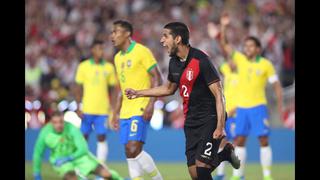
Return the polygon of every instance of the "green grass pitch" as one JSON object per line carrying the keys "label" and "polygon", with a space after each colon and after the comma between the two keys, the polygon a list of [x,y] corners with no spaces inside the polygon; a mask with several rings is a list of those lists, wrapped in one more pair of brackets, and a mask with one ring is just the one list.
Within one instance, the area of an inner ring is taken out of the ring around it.
{"label": "green grass pitch", "polygon": [[[163,176],[164,180],[190,180],[190,179],[186,165],[183,163],[156,163]],[[272,173],[274,180],[295,180],[295,174],[294,170],[295,168],[295,164],[273,164],[272,169]],[[247,164],[245,170],[246,176],[246,180],[262,180],[262,173],[260,164]],[[42,163],[42,174],[43,180],[60,180],[51,167],[48,163]],[[126,162],[110,162],[108,166],[118,171],[123,177],[128,177],[128,173],[127,166]],[[33,180],[32,173],[32,166],[31,162],[25,162],[25,180]],[[227,178],[229,178],[232,173],[231,165],[228,165],[226,169]],[[151,178],[145,177],[145,180],[149,180]]]}

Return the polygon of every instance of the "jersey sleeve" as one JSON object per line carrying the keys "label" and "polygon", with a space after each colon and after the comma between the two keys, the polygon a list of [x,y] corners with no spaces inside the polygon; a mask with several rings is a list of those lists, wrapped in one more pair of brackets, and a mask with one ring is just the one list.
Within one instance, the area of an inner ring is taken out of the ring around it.
{"label": "jersey sleeve", "polygon": [[108,68],[109,74],[107,78],[108,78],[107,81],[109,86],[115,86],[118,82],[117,83],[116,72],[114,67],[111,63]]}
{"label": "jersey sleeve", "polygon": [[247,59],[244,54],[238,51],[233,51],[232,55],[231,56],[232,60],[236,63],[237,66],[241,66],[246,60]]}
{"label": "jersey sleeve", "polygon": [[278,79],[278,77],[276,73],[275,69],[273,65],[270,61],[267,61],[266,69],[266,73],[268,80],[271,84],[277,81]]}
{"label": "jersey sleeve", "polygon": [[178,83],[176,82],[175,81],[173,77],[172,70],[173,66],[172,61],[174,60],[170,59],[168,71],[168,78],[167,76],[168,81],[175,83]]}
{"label": "jersey sleeve", "polygon": [[146,69],[149,73],[155,66],[156,68],[157,62],[154,57],[151,51],[147,48],[146,47],[141,55],[142,57],[142,64],[145,69]]}
{"label": "jersey sleeve", "polygon": [[82,64],[80,63],[78,66],[75,77],[75,82],[79,84],[82,84],[84,81],[84,68]]}
{"label": "jersey sleeve", "polygon": [[208,58],[204,58],[200,60],[200,72],[204,79],[207,84],[207,85],[211,85],[211,84],[216,82],[220,80],[220,79],[219,75],[216,69],[213,64],[212,64]]}
{"label": "jersey sleeve", "polygon": [[226,62],[222,64],[219,68],[220,72],[225,76],[226,76],[231,73],[231,71],[227,63]]}
{"label": "jersey sleeve", "polygon": [[47,131],[44,127],[40,132],[40,133],[37,139],[36,143],[34,147],[33,158],[33,172],[34,174],[42,172],[41,171],[41,164],[43,153],[46,147],[44,138],[45,139],[47,132]]}
{"label": "jersey sleeve", "polygon": [[70,156],[74,159],[75,159],[84,155],[89,152],[88,151],[87,142],[85,140],[79,129],[73,126],[73,125],[69,125],[71,126],[70,131],[72,137],[74,141],[74,143],[76,147],[76,151],[71,154]]}

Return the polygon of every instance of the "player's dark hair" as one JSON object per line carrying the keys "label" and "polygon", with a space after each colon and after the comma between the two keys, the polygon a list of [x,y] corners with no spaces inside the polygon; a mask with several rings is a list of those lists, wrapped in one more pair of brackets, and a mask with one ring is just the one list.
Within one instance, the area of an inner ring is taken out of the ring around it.
{"label": "player's dark hair", "polygon": [[127,21],[123,20],[118,20],[116,21],[115,22],[114,20],[113,25],[118,25],[120,26],[130,33],[130,36],[132,36],[133,32],[133,28],[132,24]]}
{"label": "player's dark hair", "polygon": [[53,112],[52,112],[50,116],[50,118],[54,117],[55,116],[62,116],[65,114],[62,112],[57,110]]}
{"label": "player's dark hair", "polygon": [[172,22],[167,24],[163,27],[166,29],[168,29],[170,30],[172,35],[174,38],[178,36],[180,36],[182,40],[181,39],[182,44],[187,45],[189,45],[189,31],[188,26],[181,22]]}
{"label": "player's dark hair", "polygon": [[250,36],[246,38],[245,41],[250,40],[254,42],[257,47],[261,48],[261,43],[259,39],[253,36]]}
{"label": "player's dark hair", "polygon": [[94,47],[96,45],[101,45],[105,43],[101,40],[95,39],[97,40],[94,40],[91,46],[92,47]]}

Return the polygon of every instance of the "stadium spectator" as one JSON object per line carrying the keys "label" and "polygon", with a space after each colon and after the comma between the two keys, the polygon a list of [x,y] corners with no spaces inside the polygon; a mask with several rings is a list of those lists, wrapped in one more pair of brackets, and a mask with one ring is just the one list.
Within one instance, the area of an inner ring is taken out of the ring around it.
{"label": "stadium spectator", "polygon": [[[26,49],[26,85],[32,88],[37,99],[49,94],[51,98],[44,98],[42,104],[49,104],[62,98],[68,98],[70,86],[75,73],[75,67],[84,59],[90,55],[90,47],[94,37],[99,37],[105,41],[105,50],[108,54],[106,59],[113,61],[112,57],[115,50],[109,42],[106,35],[110,34],[113,20],[126,19],[135,25],[134,41],[140,42],[150,48],[158,62],[160,69],[166,78],[167,72],[168,58],[161,47],[158,37],[161,33],[161,27],[168,22],[174,20],[184,21],[190,27],[190,31],[193,35],[189,42],[194,46],[204,50],[214,59],[221,59],[223,56],[217,41],[211,39],[206,32],[207,23],[218,24],[221,12],[227,9],[233,19],[237,19],[227,33],[230,43],[238,50],[244,37],[250,34],[261,38],[263,51],[262,55],[273,61],[284,87],[289,86],[294,82],[294,36],[295,32],[294,11],[294,0],[255,0],[251,1],[245,0],[238,1],[228,0],[198,0],[194,1],[190,0],[185,1],[177,0],[173,1],[137,0],[58,0],[27,0],[26,5],[26,21],[25,25]],[[61,88],[52,88],[49,84],[57,84],[57,81],[51,82],[56,77]]]}

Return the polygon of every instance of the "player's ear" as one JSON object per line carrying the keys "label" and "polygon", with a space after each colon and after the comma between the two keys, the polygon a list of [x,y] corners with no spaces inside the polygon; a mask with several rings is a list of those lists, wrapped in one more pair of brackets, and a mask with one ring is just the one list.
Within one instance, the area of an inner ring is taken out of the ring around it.
{"label": "player's ear", "polygon": [[182,40],[181,36],[177,35],[179,36],[176,36],[175,40],[176,44],[179,44]]}
{"label": "player's ear", "polygon": [[126,36],[129,37],[130,37],[130,32],[126,31]]}

